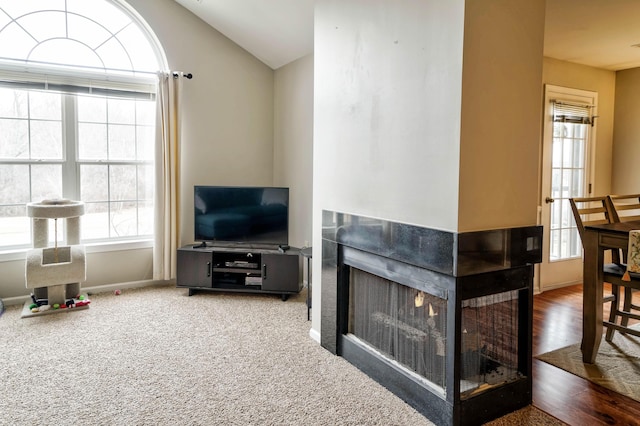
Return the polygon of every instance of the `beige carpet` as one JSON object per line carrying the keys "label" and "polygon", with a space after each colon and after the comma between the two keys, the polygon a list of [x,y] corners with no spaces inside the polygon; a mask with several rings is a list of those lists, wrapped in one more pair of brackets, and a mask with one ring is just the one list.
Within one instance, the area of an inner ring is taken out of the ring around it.
{"label": "beige carpet", "polygon": [[[304,292],[283,303],[278,296],[240,294],[200,293],[188,298],[186,290],[163,286],[123,291],[119,297],[111,293],[91,295],[91,309],[25,319],[20,318],[21,306],[9,306],[0,320],[0,425],[375,425],[431,425],[427,419],[341,358],[334,356],[310,339]],[[562,423],[534,408],[529,407],[494,421],[494,425],[558,425]]]}
{"label": "beige carpet", "polygon": [[640,338],[615,332],[612,343],[607,342],[603,337],[596,359],[595,364],[585,364],[582,360],[582,354],[579,343],[540,355],[536,356],[536,358],[616,392],[627,396],[640,402]]}

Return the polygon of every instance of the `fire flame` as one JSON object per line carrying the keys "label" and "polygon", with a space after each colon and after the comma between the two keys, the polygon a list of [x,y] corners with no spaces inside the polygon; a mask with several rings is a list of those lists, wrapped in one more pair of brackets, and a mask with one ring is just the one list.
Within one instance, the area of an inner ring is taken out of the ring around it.
{"label": "fire flame", "polygon": [[429,309],[428,313],[429,317],[434,317],[436,315],[430,302],[429,304]]}
{"label": "fire flame", "polygon": [[416,295],[414,299],[414,303],[415,307],[419,307],[423,306],[424,302],[424,293],[421,291],[419,291]]}

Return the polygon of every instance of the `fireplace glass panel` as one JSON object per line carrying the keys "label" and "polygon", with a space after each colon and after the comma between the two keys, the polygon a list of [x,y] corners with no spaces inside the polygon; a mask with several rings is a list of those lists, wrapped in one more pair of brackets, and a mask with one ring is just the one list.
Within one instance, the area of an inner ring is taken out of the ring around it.
{"label": "fireplace glass panel", "polygon": [[394,361],[404,369],[444,391],[445,387],[446,331],[446,300],[404,285],[352,267],[350,280],[349,313],[349,323],[348,332],[389,359]]}
{"label": "fireplace glass panel", "polygon": [[518,371],[518,291],[507,292],[470,299],[462,301],[461,378],[461,399],[467,398],[494,387],[519,379],[524,376]]}

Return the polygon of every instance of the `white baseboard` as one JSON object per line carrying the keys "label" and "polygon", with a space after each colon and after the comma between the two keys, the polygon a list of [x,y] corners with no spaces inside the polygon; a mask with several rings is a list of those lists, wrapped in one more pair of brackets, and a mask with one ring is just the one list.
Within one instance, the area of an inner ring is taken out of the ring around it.
{"label": "white baseboard", "polygon": [[[81,293],[93,294],[107,292],[111,292],[117,290],[136,288],[167,284],[171,283],[171,281],[149,280],[143,280],[139,281],[129,282],[124,283],[110,284],[88,287],[81,287]],[[31,300],[30,295],[25,295],[23,296],[16,296],[2,299],[5,306],[13,305],[21,305]]]}
{"label": "white baseboard", "polygon": [[555,285],[547,286],[541,289],[542,290],[538,293],[541,293],[545,291],[553,290],[582,283],[582,281],[572,281],[570,282],[560,283]]}
{"label": "white baseboard", "polygon": [[321,343],[321,338],[320,333],[315,330],[316,329],[311,328],[309,332],[309,336],[315,341],[319,344]]}

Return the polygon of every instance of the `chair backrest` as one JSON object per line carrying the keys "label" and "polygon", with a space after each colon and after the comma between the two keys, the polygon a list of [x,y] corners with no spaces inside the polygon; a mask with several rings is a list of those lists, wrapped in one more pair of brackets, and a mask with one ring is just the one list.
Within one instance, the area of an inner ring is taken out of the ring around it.
{"label": "chair backrest", "polygon": [[596,197],[569,198],[573,214],[581,239],[584,239],[584,230],[586,225],[611,223],[616,222],[610,199],[606,196],[600,196]]}
{"label": "chair backrest", "polygon": [[[584,240],[585,226],[596,224],[600,224],[613,223],[618,221],[613,210],[612,202],[609,196],[592,197],[572,198],[569,199],[574,218],[576,223],[581,240]],[[615,251],[612,252],[613,261],[617,263],[620,261],[620,254]]]}
{"label": "chair backrest", "polygon": [[640,194],[630,194],[626,195],[610,195],[609,198],[614,220],[622,222],[633,220],[640,220]]}

